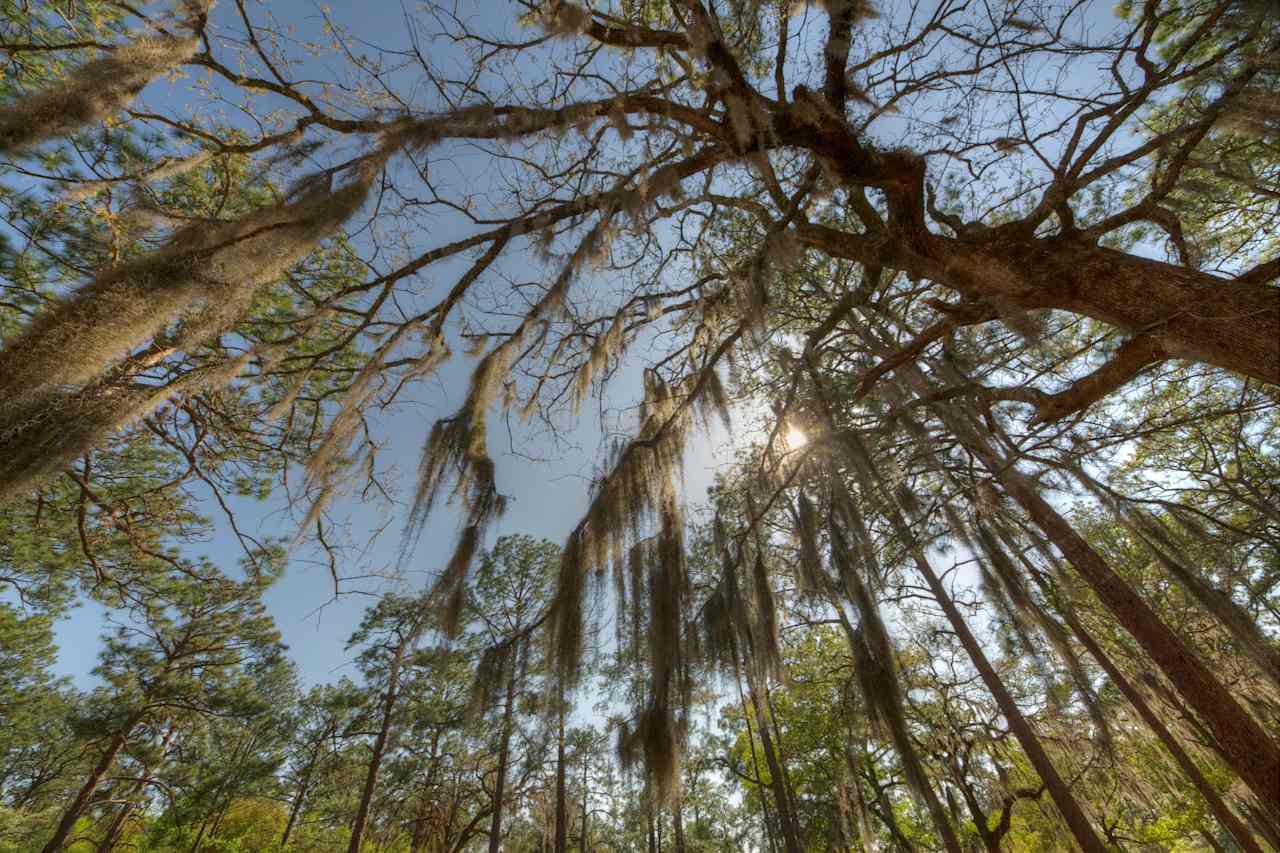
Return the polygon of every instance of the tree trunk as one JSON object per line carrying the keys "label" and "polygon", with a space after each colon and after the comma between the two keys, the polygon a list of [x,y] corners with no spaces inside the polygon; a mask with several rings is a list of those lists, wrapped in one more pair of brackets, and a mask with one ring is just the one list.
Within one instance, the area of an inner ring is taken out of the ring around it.
{"label": "tree trunk", "polygon": [[[310,786],[311,777],[318,762],[322,741],[318,741],[305,768],[300,776],[298,789],[291,804],[288,819],[280,841],[280,849],[286,847],[301,811],[305,798]],[[326,736],[330,729],[326,727]]]}
{"label": "tree trunk", "polygon": [[114,734],[72,802],[64,812],[51,838],[42,849],[42,853],[60,853],[64,848],[70,835],[104,776],[111,768],[120,752],[127,743],[129,734],[143,716],[139,713],[135,713],[126,720],[124,726]]}
{"label": "tree trunk", "polygon": [[414,825],[410,845],[410,853],[421,853],[425,846],[427,838],[428,824],[428,816],[421,815],[414,820]]}
{"label": "tree trunk", "polygon": [[865,448],[855,435],[846,441],[853,462],[865,487],[878,486],[884,496],[885,510],[891,526],[910,554],[919,574],[923,577],[942,610],[1023,750],[1041,778],[1080,848],[1091,853],[1107,853],[1107,848],[1095,833],[1093,827],[1057,771],[1013,698],[994,669],[962,616],[930,565],[905,519],[898,508],[892,491],[879,477]]}
{"label": "tree trunk", "polygon": [[129,815],[136,805],[132,802],[125,802],[118,810],[106,834],[96,848],[96,853],[110,853],[118,843]]}
{"label": "tree trunk", "polygon": [[499,853],[502,828],[502,815],[504,803],[506,777],[513,718],[516,682],[516,668],[513,660],[508,664],[511,668],[507,685],[500,739],[499,759],[497,771],[488,849],[490,853]]}
{"label": "tree trunk", "polygon": [[1220,824],[1231,834],[1246,853],[1264,853],[1256,839],[1229,808],[1165,725],[1151,709],[1142,695],[1123,674],[1092,636],[1071,613],[1065,612],[1064,618],[1076,637],[1093,657],[1174,759],[1178,766],[1199,792]]}
{"label": "tree trunk", "polygon": [[588,767],[585,755],[583,761],[582,789],[581,798],[581,833],[579,841],[579,853],[586,853],[588,842],[588,777],[587,773]]}
{"label": "tree trunk", "polygon": [[554,849],[555,853],[566,853],[567,845],[567,827],[568,823],[565,754],[564,698],[562,689],[559,696],[557,742],[556,787],[555,824]]}
{"label": "tree trunk", "polygon": [[1132,518],[1125,518],[1131,530],[1144,541],[1160,563],[1209,614],[1213,616],[1234,639],[1276,688],[1280,688],[1280,653],[1272,641],[1264,635],[1250,615],[1233,600],[1228,592],[1213,587],[1201,575],[1176,558],[1176,546],[1169,542],[1159,521],[1135,512]]}
{"label": "tree trunk", "polygon": [[[747,731],[749,744],[752,760],[752,767],[757,783],[761,780],[759,761],[755,746],[755,738],[753,734],[746,696],[742,688],[742,679],[739,677],[735,679],[744,715],[744,721]],[[774,835],[773,822],[769,813],[767,798],[761,796],[761,820],[769,851],[775,851],[777,847]]]}
{"label": "tree trunk", "polygon": [[[954,407],[935,405],[931,407],[963,445],[976,456],[1092,588],[1104,605],[1111,611],[1209,727],[1225,759],[1255,795],[1273,812],[1280,811],[1280,748],[1247,711],[1241,707],[1202,661],[1193,654],[1147,604],[1039,493],[1030,480],[993,449],[968,419],[959,415]],[[913,366],[906,366],[902,372],[911,377],[919,390],[928,393],[922,374]]]}
{"label": "tree trunk", "polygon": [[686,853],[681,801],[681,792],[677,790],[673,796],[672,809],[673,841],[675,849],[675,853]]}
{"label": "tree trunk", "polygon": [[308,786],[308,781],[305,777],[300,783],[299,788],[295,795],[291,804],[287,822],[280,841],[279,846],[283,850],[286,846],[298,819]]}
{"label": "tree trunk", "polygon": [[[137,803],[131,798],[143,791],[153,778],[153,770],[150,764],[144,763],[141,775],[129,788],[125,795],[126,799],[97,849],[97,853],[110,853],[118,843],[129,815],[136,809]],[[159,754],[163,760],[177,730],[177,725],[171,722],[160,744]]]}
{"label": "tree trunk", "polygon": [[1042,780],[1081,849],[1095,853],[1107,853],[1107,848],[1097,836],[1083,811],[1045,752],[1040,742],[1011,695],[992,666],[938,578],[917,547],[912,546],[914,561],[985,684],[1021,746]]}
{"label": "tree trunk", "polygon": [[779,817],[779,822],[786,853],[803,853],[804,849],[794,817],[785,784],[783,770],[778,758],[770,731],[770,726],[763,709],[757,699],[752,677],[748,675],[747,680],[749,702],[757,723],[757,730],[760,735],[762,749],[771,778],[770,783]]}
{"label": "tree trunk", "polygon": [[[945,849],[952,853],[961,853],[960,842],[927,776],[902,715],[900,695],[892,698],[898,706],[897,712],[885,715],[888,730],[909,782],[909,786],[918,800],[922,800],[931,822]],[[867,623],[878,616],[874,613],[875,604],[861,579],[852,575],[845,579],[847,595]],[[828,590],[850,647],[851,654],[857,655],[857,644],[865,642],[856,633],[844,613],[833,590]],[[893,681],[892,689],[896,694],[901,692],[894,669],[887,669]],[[866,530],[857,530],[859,541],[865,542]],[[873,555],[864,549],[866,559],[874,559]],[[892,661],[882,661],[882,666],[891,667]],[[853,522],[861,525],[860,519],[854,517]]]}
{"label": "tree trunk", "polygon": [[391,737],[394,707],[398,696],[399,677],[404,654],[410,643],[410,639],[406,638],[397,647],[388,669],[388,685],[383,704],[383,710],[380,728],[374,743],[360,802],[352,828],[347,853],[359,853],[377,784],[381,762]]}
{"label": "tree trunk", "polygon": [[1078,239],[997,236],[988,240],[950,239],[933,234],[891,234],[885,237],[851,233],[806,223],[796,228],[802,242],[835,257],[902,270],[916,277],[929,279],[966,296],[1021,310],[1057,309],[1097,319],[1133,336],[1146,335],[1155,341],[1164,357],[1198,361],[1273,384],[1280,384],[1280,288],[1228,279],[1107,248]]}

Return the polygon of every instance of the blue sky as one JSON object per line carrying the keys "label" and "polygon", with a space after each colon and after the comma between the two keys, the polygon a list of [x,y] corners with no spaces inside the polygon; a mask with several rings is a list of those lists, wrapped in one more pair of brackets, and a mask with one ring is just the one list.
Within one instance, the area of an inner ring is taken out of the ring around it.
{"label": "blue sky", "polygon": [[[452,552],[457,534],[458,515],[445,506],[430,518],[408,560],[402,560],[402,529],[422,442],[436,419],[453,413],[463,396],[474,361],[458,354],[435,376],[418,384],[397,408],[375,424],[385,448],[379,463],[395,470],[399,504],[363,503],[352,497],[335,501],[328,512],[349,544],[339,568],[343,577],[365,577],[342,585],[343,594],[337,597],[328,566],[307,542],[295,548],[283,578],[265,598],[305,684],[324,682],[352,672],[344,644],[375,595],[389,589],[422,589]],[[490,432],[500,491],[512,498],[508,514],[490,529],[489,543],[502,534],[523,533],[562,542],[586,509],[589,480],[604,455],[598,401],[585,402],[580,419],[563,418],[556,440],[512,418],[514,441],[510,441],[506,416],[494,413]],[[87,601],[56,627],[60,652],[55,670],[88,687],[108,613]],[[329,17],[356,37],[385,48],[406,45],[404,12],[398,3],[335,2],[325,5]],[[299,518],[289,511],[282,492],[265,502],[234,498],[231,502],[240,529],[257,537],[291,537]],[[726,459],[728,436],[722,433],[696,438],[690,445],[684,487],[689,504],[700,502],[712,480],[717,445]],[[295,38],[325,40],[320,5],[299,0],[277,0],[268,5],[271,16],[292,26]],[[611,428],[630,431],[635,418],[626,408],[639,400],[639,369],[631,369],[611,384],[607,405],[619,407],[609,417]],[[156,83],[144,92],[141,100],[153,107],[189,110],[197,104],[186,81]],[[213,501],[205,501],[205,512],[219,521],[216,535],[200,549],[229,570],[241,553]],[[471,259],[461,258],[429,268],[425,277],[427,292],[451,285]],[[483,182],[483,176],[470,172],[483,164],[479,157],[447,157],[447,167],[458,171],[452,180]],[[429,238],[431,246],[452,241],[467,232],[446,221]],[[215,7],[214,30],[236,13],[230,2]],[[507,270],[527,272],[518,252],[506,258]],[[584,280],[583,290],[609,290],[609,282]],[[312,79],[326,76],[319,61],[317,69],[301,68]],[[256,21],[268,6],[249,4]],[[448,55],[432,54],[433,63],[447,62]]]}

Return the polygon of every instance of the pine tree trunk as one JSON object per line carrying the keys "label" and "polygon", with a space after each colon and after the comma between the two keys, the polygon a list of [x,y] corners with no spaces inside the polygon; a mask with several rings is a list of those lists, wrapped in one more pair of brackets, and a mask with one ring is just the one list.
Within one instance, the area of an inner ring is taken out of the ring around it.
{"label": "pine tree trunk", "polygon": [[579,853],[586,853],[588,844],[588,777],[587,773],[588,767],[585,756],[583,762],[582,788],[581,801],[581,833],[579,841]]}
{"label": "pine tree trunk", "polygon": [[410,849],[410,853],[421,853],[425,846],[427,838],[428,819],[425,815],[421,815],[414,820],[414,828],[411,836]]}
{"label": "pine tree trunk", "polygon": [[[953,407],[936,405],[931,407],[966,448],[975,455],[1086,581],[1118,621],[1139,644],[1211,730],[1225,760],[1266,807],[1274,813],[1280,812],[1280,748],[1198,657],[1194,655],[1148,605],[1069,524],[1043,497],[1029,479],[993,449],[968,419],[959,416]],[[923,378],[917,369],[909,365],[901,372],[915,378],[917,388],[928,393]]]}
{"label": "pine tree trunk", "polygon": [[804,849],[793,814],[783,775],[784,771],[779,761],[770,732],[770,726],[763,709],[757,699],[752,677],[747,676],[749,702],[756,720],[757,730],[760,735],[762,749],[771,778],[770,784],[774,797],[786,853],[803,853]]}
{"label": "pine tree trunk", "polygon": [[290,807],[288,818],[279,845],[282,850],[286,847],[297,822],[309,784],[310,766],[300,782]]}
{"label": "pine tree trunk", "polygon": [[686,853],[682,812],[681,801],[681,792],[676,791],[673,798],[672,808],[673,841],[675,849],[675,853]]}
{"label": "pine tree trunk", "polygon": [[118,810],[112,822],[102,840],[97,846],[96,853],[110,853],[118,843],[129,815],[135,807],[134,803],[126,801]]}
{"label": "pine tree trunk", "polygon": [[110,770],[119,754],[126,744],[131,731],[141,719],[142,715],[136,713],[127,718],[123,726],[114,734],[72,802],[64,812],[51,838],[42,849],[42,853],[60,853],[64,848],[76,823],[83,813],[106,773]]}
{"label": "pine tree trunk", "polygon": [[[118,843],[129,815],[136,809],[137,803],[131,798],[142,792],[153,778],[153,769],[149,763],[144,763],[141,775],[130,787],[125,796],[126,800],[118,812],[107,832],[97,849],[97,853],[110,853]],[[164,757],[177,731],[177,725],[170,722],[167,731],[161,741],[158,755]]]}
{"label": "pine tree trunk", "polygon": [[[744,721],[747,731],[748,739],[752,760],[752,767],[757,783],[761,781],[759,761],[755,746],[755,739],[752,728],[751,720],[748,714],[748,702],[742,688],[742,677],[735,678],[744,715]],[[761,820],[768,846],[771,853],[777,849],[774,830],[774,822],[771,818],[767,798],[761,796]]]}
{"label": "pine tree trunk", "polygon": [[563,691],[560,691],[558,713],[555,819],[554,853],[566,853],[567,845],[567,826],[568,822],[566,780],[565,751],[564,706]]}
{"label": "pine tree trunk", "polygon": [[1064,613],[1064,619],[1082,645],[1089,652],[1170,754],[1183,772],[1201,795],[1220,824],[1235,838],[1241,849],[1249,853],[1264,853],[1253,835],[1227,806],[1217,791],[1207,780],[1173,735],[1148,705],[1145,699],[1119,669],[1092,636],[1071,613]]}
{"label": "pine tree trunk", "polygon": [[381,724],[373,748],[359,805],[346,853],[359,853],[377,785],[381,762],[391,737],[394,707],[398,696],[399,678],[404,655],[410,643],[410,639],[404,639],[396,649],[388,669],[388,685],[384,700]]}
{"label": "pine tree trunk", "polygon": [[1091,853],[1107,853],[1107,847],[1097,836],[1083,811],[1045,752],[1039,740],[988,659],[931,567],[917,548],[912,546],[914,561],[970,658],[1025,753],[1042,780],[1080,848]]}
{"label": "pine tree trunk", "polygon": [[512,734],[512,721],[514,712],[516,668],[512,661],[506,691],[499,754],[488,849],[490,853],[499,853],[502,829],[502,818],[510,741]]}
{"label": "pine tree trunk", "polygon": [[[950,853],[961,853],[960,842],[925,772],[917,751],[900,713],[887,714],[886,722],[891,739],[909,780],[914,780],[910,786],[918,798],[923,800],[931,822],[945,849]],[[837,600],[834,591],[830,591],[831,600],[840,616],[840,623],[850,646],[851,654],[856,654],[856,646],[860,641]],[[864,600],[851,602],[861,612],[864,607],[873,607],[869,594],[858,577],[849,577],[846,582],[854,585],[854,592]]]}
{"label": "pine tree trunk", "polygon": [[898,508],[893,493],[879,477],[865,448],[855,435],[847,440],[851,458],[860,475],[859,479],[868,487],[878,485],[885,497],[885,510],[892,529],[908,550],[917,569],[941,608],[1023,750],[1041,778],[1080,848],[1091,853],[1107,853],[1107,848],[1099,838],[1076,800],[1056,770],[1037,737],[983,651],[926,558],[908,524]]}

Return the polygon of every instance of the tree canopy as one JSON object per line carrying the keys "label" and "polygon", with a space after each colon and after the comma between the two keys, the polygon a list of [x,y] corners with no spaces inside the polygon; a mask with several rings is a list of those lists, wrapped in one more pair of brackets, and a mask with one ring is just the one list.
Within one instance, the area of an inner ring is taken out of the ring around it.
{"label": "tree canopy", "polygon": [[[592,849],[1166,849],[1261,850],[1280,836],[1280,16],[1272,0],[1100,2],[929,0],[560,0],[406,6],[393,32],[366,33],[337,11],[237,1],[0,3],[0,547],[0,822],[0,843],[19,849],[270,849]],[[360,679],[301,690],[262,599],[302,541],[321,552],[336,590],[349,566],[343,511],[401,500],[400,554],[432,563],[430,584],[383,591],[350,641]],[[563,544],[494,534],[507,506],[497,428],[546,444],[595,407],[607,435],[581,518],[563,519]],[[106,607],[113,623],[90,691],[53,679],[51,622],[85,599]],[[420,420],[421,461],[407,484],[396,484],[385,423],[461,358],[470,358],[454,411]],[[697,432],[729,436],[735,452],[704,501],[687,499],[680,475]],[[293,528],[264,539],[246,521],[268,498],[291,512]],[[456,542],[422,541],[429,519],[456,516]],[[227,566],[201,546],[217,533],[238,546]]]}

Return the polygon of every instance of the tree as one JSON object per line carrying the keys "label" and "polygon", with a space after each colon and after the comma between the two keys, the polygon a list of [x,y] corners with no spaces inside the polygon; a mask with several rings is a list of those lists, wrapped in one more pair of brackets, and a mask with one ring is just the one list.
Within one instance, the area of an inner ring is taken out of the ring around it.
{"label": "tree", "polygon": [[[546,620],[554,575],[559,563],[560,549],[552,543],[521,535],[502,536],[480,561],[464,613],[467,623],[475,625],[475,637],[484,649],[476,674],[475,710],[480,713],[499,713],[497,740],[488,846],[490,853],[501,850],[504,809],[509,809],[513,786],[511,750],[513,738],[517,736],[517,711],[522,699],[538,689],[537,679],[545,670],[533,632]],[[532,764],[534,756],[526,754],[525,761]]]}
{"label": "tree", "polygon": [[357,660],[369,684],[380,688],[382,695],[374,717],[376,732],[370,748],[365,779],[359,803],[351,828],[348,853],[359,853],[367,825],[384,758],[393,745],[398,726],[398,702],[402,692],[405,666],[428,624],[424,602],[416,598],[387,595],[369,610],[347,646],[364,646]]}
{"label": "tree", "polygon": [[107,636],[96,674],[105,682],[82,723],[94,755],[92,769],[64,810],[43,850],[52,853],[64,849],[73,830],[102,781],[128,747],[140,737],[157,737],[166,720],[189,718],[250,716],[260,711],[264,698],[253,689],[252,675],[256,670],[277,666],[282,651],[271,619],[264,613],[260,598],[264,582],[182,578],[171,581],[165,600],[157,601],[137,616],[137,624],[122,623],[114,634]]}
{"label": "tree", "polygon": [[[460,408],[428,431],[407,531],[408,542],[448,494],[463,511],[462,535],[434,593],[456,625],[480,542],[505,505],[486,436],[492,407],[517,408],[550,424],[632,367],[644,368],[638,427],[607,456],[586,513],[566,540],[546,621],[558,684],[576,684],[597,579],[617,576],[615,613],[641,611],[627,755],[642,756],[654,794],[644,818],[656,845],[663,808],[674,810],[693,674],[742,667],[782,837],[794,848],[801,833],[769,701],[780,667],[777,614],[802,603],[846,631],[868,707],[891,723],[895,753],[942,844],[957,850],[955,777],[971,816],[988,810],[960,742],[914,736],[895,668],[900,642],[881,613],[921,584],[1018,743],[1018,755],[1080,846],[1095,850],[1114,829],[1080,807],[1067,753],[1052,750],[979,636],[992,619],[1012,644],[1044,657],[1045,692],[1077,704],[1105,755],[1109,722],[1077,641],[1130,671],[1152,669],[1151,691],[1186,722],[1175,741],[1199,744],[1243,789],[1231,803],[1263,837],[1276,830],[1275,572],[1275,387],[1280,381],[1280,288],[1276,284],[1276,43],[1273,10],[1237,0],[1126,4],[1118,12],[1028,1],[998,12],[957,2],[894,5],[622,0],[593,7],[524,3],[519,22],[460,19],[444,7],[409,21],[406,45],[377,50],[325,21],[350,62],[345,86],[314,87],[287,31],[237,5],[223,40],[203,4],[116,13],[86,24],[87,41],[44,12],[5,47],[23,65],[0,115],[11,221],[26,243],[4,257],[15,294],[0,349],[0,493],[19,518],[40,518],[46,490],[60,482],[58,536],[74,542],[87,506],[115,532],[146,490],[94,502],[96,472],[114,470],[112,442],[192,472],[216,442],[271,480],[305,461],[303,528],[325,544],[325,499],[347,488],[382,489],[369,417],[433,371],[464,337],[480,356]],[[708,579],[692,583],[677,476],[695,422],[728,412],[730,393],[766,414],[765,434],[727,484],[733,511]],[[177,67],[206,76],[213,98],[229,92],[252,120],[227,128],[214,111],[142,108],[133,97],[148,79]],[[495,644],[481,675],[507,680],[490,844],[500,843],[516,689],[516,645]],[[990,598],[984,609],[962,608],[932,552],[951,549]],[[21,583],[53,601],[67,583],[39,581],[39,541],[20,542]],[[415,279],[435,263],[459,263],[449,287],[421,295]],[[455,183],[439,174],[464,149],[484,165]],[[193,190],[194,173],[226,177],[227,199]],[[1232,650],[1221,655],[1181,627],[1186,614]],[[420,48],[421,26],[453,45],[440,59]],[[80,149],[95,176],[87,182],[69,164]],[[104,69],[119,71],[100,91],[86,84]],[[1090,512],[1102,513],[1107,534],[1089,535]],[[440,221],[460,229],[434,241]]]}

